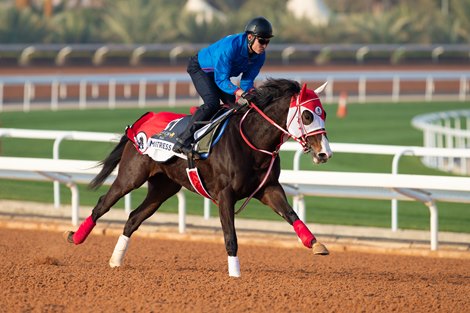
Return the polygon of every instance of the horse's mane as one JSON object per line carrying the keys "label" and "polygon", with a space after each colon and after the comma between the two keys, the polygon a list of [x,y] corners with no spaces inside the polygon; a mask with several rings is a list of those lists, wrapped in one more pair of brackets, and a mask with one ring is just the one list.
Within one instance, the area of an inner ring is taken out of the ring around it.
{"label": "horse's mane", "polygon": [[298,82],[292,80],[284,79],[278,79],[268,78],[263,84],[256,89],[256,95],[255,102],[258,106],[263,107],[268,104],[277,99],[285,97],[290,99],[294,95],[300,92],[300,86]]}

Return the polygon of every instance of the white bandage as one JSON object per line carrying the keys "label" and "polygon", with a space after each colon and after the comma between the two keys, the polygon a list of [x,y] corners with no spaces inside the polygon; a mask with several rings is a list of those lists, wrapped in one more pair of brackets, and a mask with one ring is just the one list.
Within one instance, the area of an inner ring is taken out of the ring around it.
{"label": "white bandage", "polygon": [[240,269],[239,260],[237,256],[228,256],[228,264],[229,276],[232,277],[239,277],[241,276]]}
{"label": "white bandage", "polygon": [[120,236],[117,243],[115,247],[112,255],[110,259],[109,264],[112,268],[121,266],[122,265],[122,261],[126,252],[128,248],[129,241],[129,237],[122,235],[120,235]]}

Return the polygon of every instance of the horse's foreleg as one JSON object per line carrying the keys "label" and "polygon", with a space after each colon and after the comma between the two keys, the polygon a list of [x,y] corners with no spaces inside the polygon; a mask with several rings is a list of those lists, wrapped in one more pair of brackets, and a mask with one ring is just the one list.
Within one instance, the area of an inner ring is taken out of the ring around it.
{"label": "horse's foreleg", "polygon": [[284,191],[280,185],[275,185],[273,186],[267,186],[259,198],[262,203],[270,207],[278,214],[286,220],[289,224],[293,226],[295,232],[302,242],[305,247],[313,249],[314,254],[323,255],[330,254],[323,244],[319,243],[313,234],[305,224],[298,216],[288,202]]}
{"label": "horse's foreleg", "polygon": [[142,223],[156,212],[162,203],[175,194],[181,189],[180,185],[175,183],[165,176],[161,175],[151,177],[148,181],[148,190],[147,195],[142,204],[133,211],[131,213],[127,221],[123,232],[120,236],[114,250],[109,262],[109,263],[112,268],[121,266],[126,252],[128,248],[131,236],[139,227]]}
{"label": "horse's foreleg", "polygon": [[231,190],[226,189],[219,194],[219,215],[224,236],[224,240],[227,254],[228,254],[228,268],[229,276],[234,277],[240,277],[241,275],[239,261],[237,254],[238,250],[238,245],[236,232],[235,227],[234,218],[235,220],[234,207],[235,201],[234,201]]}

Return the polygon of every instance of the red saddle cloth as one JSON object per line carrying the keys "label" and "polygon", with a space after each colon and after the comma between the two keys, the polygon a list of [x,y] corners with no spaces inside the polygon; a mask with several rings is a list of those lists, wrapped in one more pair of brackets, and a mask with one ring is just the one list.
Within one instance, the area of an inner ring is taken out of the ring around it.
{"label": "red saddle cloth", "polygon": [[126,129],[126,136],[130,139],[142,154],[143,150],[139,146],[139,142],[136,142],[138,134],[143,133],[147,139],[158,133],[162,132],[171,121],[187,116],[185,114],[169,112],[161,112],[157,113],[153,112],[147,112],[141,117],[131,126]]}

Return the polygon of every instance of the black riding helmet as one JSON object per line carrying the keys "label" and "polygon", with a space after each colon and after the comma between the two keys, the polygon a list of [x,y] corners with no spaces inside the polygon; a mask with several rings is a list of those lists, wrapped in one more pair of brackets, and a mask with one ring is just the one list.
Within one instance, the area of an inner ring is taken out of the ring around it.
{"label": "black riding helmet", "polygon": [[272,32],[272,26],[270,22],[265,18],[260,16],[253,19],[246,25],[245,30],[246,33],[250,33],[256,36],[257,37],[265,38],[269,38],[273,37]]}
{"label": "black riding helmet", "polygon": [[254,35],[254,37],[250,40],[248,40],[248,45],[250,49],[251,52],[252,50],[252,46],[256,38],[256,37],[265,38],[269,38],[273,37],[272,32],[272,26],[271,24],[266,18],[262,17],[257,17],[248,22],[248,23],[245,27],[245,33]]}

